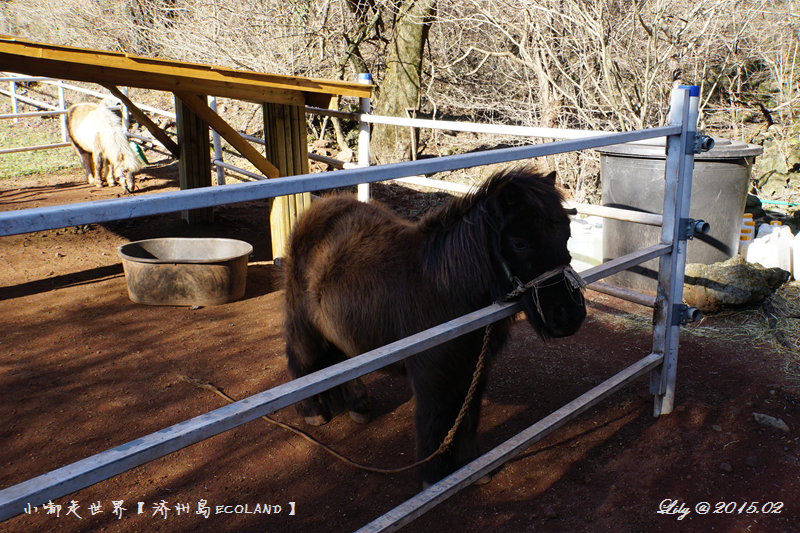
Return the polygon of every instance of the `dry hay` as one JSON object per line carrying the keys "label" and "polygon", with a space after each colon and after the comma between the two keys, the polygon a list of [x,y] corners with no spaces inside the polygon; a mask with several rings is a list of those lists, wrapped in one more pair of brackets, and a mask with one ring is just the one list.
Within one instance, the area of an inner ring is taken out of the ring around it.
{"label": "dry hay", "polygon": [[[800,282],[792,281],[786,283],[781,287],[758,308],[752,307],[703,318],[699,322],[682,327],[682,333],[696,337],[737,342],[747,342],[770,350],[780,355],[784,361],[783,370],[786,375],[800,380]],[[649,330],[653,327],[651,315],[629,314],[616,314],[598,313],[595,317],[611,326],[639,330]]]}
{"label": "dry hay", "polygon": [[754,345],[766,348],[781,356],[783,360],[783,369],[786,375],[800,380],[800,281],[785,282],[780,288],[758,308],[747,308],[709,319],[703,319],[697,324],[688,326],[682,330],[694,336],[749,342]]}

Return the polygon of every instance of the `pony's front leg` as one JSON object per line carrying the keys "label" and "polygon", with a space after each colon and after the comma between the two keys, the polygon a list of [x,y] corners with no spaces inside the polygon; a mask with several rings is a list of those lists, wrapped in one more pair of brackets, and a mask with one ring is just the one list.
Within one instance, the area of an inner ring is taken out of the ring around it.
{"label": "pony's front leg", "polygon": [[112,187],[116,185],[115,176],[115,168],[113,164],[109,161],[103,158],[103,173],[106,177],[106,181],[109,187]]}
{"label": "pony's front leg", "polygon": [[102,187],[103,185],[105,162],[105,160],[101,152],[94,151],[92,156],[94,163],[94,185],[98,187]]}
{"label": "pony's front leg", "polygon": [[91,185],[93,184],[93,180],[94,174],[93,167],[92,154],[81,150],[76,147],[76,151],[80,158],[82,166],[86,174],[87,178],[87,182]]}
{"label": "pony's front leg", "polygon": [[[329,366],[330,362],[326,360],[327,342],[324,336],[308,321],[305,310],[301,307],[289,311],[285,325],[286,331],[286,351],[287,365],[292,379],[297,379]],[[296,411],[309,425],[316,426],[327,424],[341,409],[342,401],[341,394],[331,396],[331,390],[302,400],[295,404]],[[334,391],[339,391],[338,386]]]}
{"label": "pony's front leg", "polygon": [[124,191],[127,193],[133,193],[135,189],[135,178],[133,172],[128,171],[125,176],[124,181],[120,177],[120,183],[123,187]]}
{"label": "pony's front leg", "polygon": [[[333,365],[347,359],[346,355],[331,343],[298,313],[294,313],[287,324],[286,347],[287,364],[292,378],[296,379]],[[295,403],[296,412],[310,425],[316,426],[325,424],[338,414],[347,409],[352,419],[360,423],[367,423],[370,418],[370,403],[368,391],[362,380],[358,378]]]}
{"label": "pony's front leg", "polygon": [[[454,425],[466,397],[470,382],[467,376],[453,376],[454,380],[446,383],[432,379],[426,368],[418,366],[420,362],[410,365],[409,371],[415,398],[415,426],[417,437],[417,461],[426,459],[436,452]],[[477,432],[480,416],[481,399],[486,380],[482,377],[466,413],[448,448],[443,452],[420,466],[418,470],[424,489],[451,474],[477,457]],[[488,476],[475,483],[481,484],[491,480]]]}

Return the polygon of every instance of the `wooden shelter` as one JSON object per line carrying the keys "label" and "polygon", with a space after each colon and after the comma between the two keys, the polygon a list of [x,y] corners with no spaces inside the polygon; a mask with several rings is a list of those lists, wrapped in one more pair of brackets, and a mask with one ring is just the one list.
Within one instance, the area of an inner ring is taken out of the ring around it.
{"label": "wooden shelter", "polygon": [[[209,141],[209,126],[217,132],[267,177],[275,178],[308,173],[308,165],[304,110],[305,105],[329,109],[339,95],[370,99],[374,86],[358,83],[241,71],[222,67],[141,57],[129,54],[39,43],[0,34],[0,69],[25,74],[101,84],[126,105],[131,113],[179,160],[181,189],[212,186]],[[251,101],[263,104],[266,158],[207,105],[206,95]],[[177,144],[121,92],[117,86],[124,86],[171,92],[175,97],[178,137]],[[274,257],[282,254],[286,239],[297,217],[309,203],[309,192],[297,197],[285,197],[274,200],[271,218]],[[185,211],[184,216],[189,222],[211,219],[211,209]]]}

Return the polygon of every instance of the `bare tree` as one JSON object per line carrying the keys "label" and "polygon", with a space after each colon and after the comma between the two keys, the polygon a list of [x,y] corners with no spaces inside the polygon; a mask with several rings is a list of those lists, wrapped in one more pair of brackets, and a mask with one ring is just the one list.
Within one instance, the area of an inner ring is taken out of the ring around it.
{"label": "bare tree", "polygon": [[[436,5],[435,0],[408,0],[403,2],[393,21],[393,28],[386,59],[386,68],[380,88],[376,109],[378,114],[393,116],[415,116],[420,106],[421,78],[423,55]],[[374,129],[371,146],[372,150],[378,160],[385,163],[408,159],[412,154],[412,133],[409,129],[383,125],[379,125]]]}
{"label": "bare tree", "polygon": [[[796,3],[789,0],[596,0],[228,0],[108,0],[104,2],[19,0],[1,4],[3,31],[39,40],[73,45],[154,54],[161,57],[291,75],[355,80],[359,72],[369,71],[379,87],[377,112],[402,116],[415,109],[468,119],[514,124],[626,131],[664,123],[670,88],[678,81],[702,86],[703,125],[716,128],[718,134],[744,137],[750,122],[789,121],[795,117],[798,93],[798,24]],[[409,129],[386,128],[375,132],[375,152],[388,151],[384,161],[408,156]],[[578,169],[579,182],[590,183],[593,163],[589,154],[550,164]],[[341,131],[340,145],[349,142]]]}

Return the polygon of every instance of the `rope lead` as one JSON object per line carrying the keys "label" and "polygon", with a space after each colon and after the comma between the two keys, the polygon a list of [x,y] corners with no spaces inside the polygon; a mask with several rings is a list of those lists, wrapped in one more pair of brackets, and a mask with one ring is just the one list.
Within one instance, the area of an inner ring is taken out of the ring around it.
{"label": "rope lead", "polygon": [[[282,423],[267,416],[261,417],[267,421],[295,433],[316,445],[346,463],[357,468],[374,473],[391,474],[403,472],[417,467],[446,452],[452,444],[457,431],[467,414],[469,407],[473,400],[481,374],[485,366],[485,360],[494,323],[486,325],[483,341],[482,349],[478,359],[471,383],[463,404],[453,426],[449,431],[436,451],[426,458],[405,467],[394,469],[383,469],[362,465],[347,458],[323,444],[303,431]],[[514,276],[509,276],[515,288],[503,298],[503,301],[514,299],[530,289],[534,291],[533,297],[538,311],[544,322],[544,317],[539,303],[538,290],[546,280],[560,273],[564,273],[564,280],[574,289],[585,289],[586,283],[570,265],[565,265],[546,272],[529,282],[524,284]],[[179,376],[180,380],[210,391],[232,403],[236,401],[213,385],[187,376]],[[550,285],[563,281],[560,280]]]}

